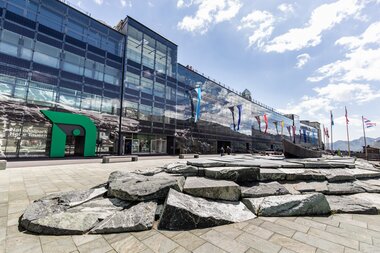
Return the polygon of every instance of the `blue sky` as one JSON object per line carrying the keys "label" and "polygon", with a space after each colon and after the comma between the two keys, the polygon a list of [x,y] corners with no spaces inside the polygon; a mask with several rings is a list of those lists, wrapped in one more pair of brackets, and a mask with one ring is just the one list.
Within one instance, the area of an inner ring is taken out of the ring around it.
{"label": "blue sky", "polygon": [[362,136],[361,114],[379,125],[367,130],[367,136],[380,137],[380,0],[321,0],[317,1],[231,0],[68,0],[72,5],[90,13],[92,17],[104,21],[112,26],[128,14],[175,43],[179,45],[178,60],[182,64],[191,66],[201,72],[239,91],[247,88],[252,92],[253,98],[286,113],[296,113],[303,119],[314,120],[329,126],[329,111],[332,110],[335,118],[334,140],[346,140],[344,105],[348,108],[350,138],[355,139]]}

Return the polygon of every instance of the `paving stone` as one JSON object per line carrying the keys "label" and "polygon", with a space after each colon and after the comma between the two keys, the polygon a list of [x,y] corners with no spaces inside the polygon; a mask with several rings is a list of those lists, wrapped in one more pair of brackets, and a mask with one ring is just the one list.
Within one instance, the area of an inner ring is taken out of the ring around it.
{"label": "paving stone", "polygon": [[92,235],[86,234],[84,235],[72,236],[72,238],[75,244],[76,245],[78,246],[89,242],[101,238],[101,235]]}
{"label": "paving stone", "polygon": [[192,252],[195,253],[220,253],[227,252],[207,242],[199,247]]}
{"label": "paving stone", "polygon": [[308,219],[306,219],[302,217],[298,217],[293,221],[296,223],[298,223],[306,226],[311,227],[322,230],[325,230],[327,226],[326,224],[321,223]]}
{"label": "paving stone", "polygon": [[[231,238],[233,239],[237,237],[243,233],[244,232],[240,229],[232,226],[234,225],[232,224],[230,225],[226,225],[214,227],[213,230],[214,230],[221,233],[229,238]],[[246,227],[248,226],[244,226],[244,228]],[[238,222],[237,224],[239,224]]]}
{"label": "paving stone", "polygon": [[303,243],[300,242],[295,240],[281,235],[276,234],[268,240],[272,242],[295,252],[304,253],[309,253],[307,252],[314,253],[316,249],[316,248],[307,244]]}
{"label": "paving stone", "polygon": [[273,232],[264,228],[257,226],[253,224],[249,224],[249,225],[243,228],[243,230],[251,234],[257,235],[263,239],[269,239],[273,234]]}
{"label": "paving stone", "polygon": [[326,198],[330,206],[332,212],[335,213],[356,213],[361,214],[378,214],[378,211],[376,207],[371,203],[362,199],[354,198],[350,196],[345,196],[327,195]]}
{"label": "paving stone", "polygon": [[380,252],[380,247],[375,246],[364,243],[360,243],[360,252],[369,253],[376,253]]}
{"label": "paving stone", "polygon": [[104,253],[112,250],[112,248],[105,239],[101,238],[98,239],[84,244],[83,244],[78,247],[79,252],[84,253]]}
{"label": "paving stone", "polygon": [[29,237],[23,236],[15,236],[17,237],[8,238],[6,239],[6,243],[5,252],[10,253],[27,253],[31,252],[36,253],[42,253],[42,250],[40,242],[38,237],[34,237],[28,236]]}
{"label": "paving stone", "polygon": [[208,200],[202,198],[194,197],[181,193],[171,189],[165,203],[164,210],[159,223],[159,228],[171,230],[186,229],[203,228],[243,221],[255,218],[255,215],[247,209],[243,203],[237,202],[220,202]]}
{"label": "paving stone", "polygon": [[274,222],[285,227],[296,230],[302,232],[307,233],[310,228],[311,227],[298,223],[296,223],[290,220],[283,218],[279,218]]}
{"label": "paving stone", "polygon": [[330,208],[326,199],[324,195],[319,193],[312,193],[314,194],[296,195],[292,195],[272,196],[260,198],[244,198],[242,201],[250,210],[259,216],[282,216],[315,215],[321,215],[330,213]]}
{"label": "paving stone", "polygon": [[216,231],[212,230],[210,230],[210,231],[202,235],[201,238],[215,245],[228,252],[245,252],[249,247],[243,244],[240,244],[234,240],[229,238],[226,236]]}
{"label": "paving stone", "polygon": [[123,238],[119,240],[116,240],[110,244],[117,252],[141,252],[147,249],[148,249],[148,247],[140,241],[133,236],[129,234],[127,235],[124,234]]}
{"label": "paving stone", "polygon": [[344,246],[325,240],[320,238],[313,235],[307,234],[300,232],[296,232],[292,239],[294,239],[312,246],[320,248],[329,252],[334,252],[338,253],[339,252],[343,253],[344,251]]}
{"label": "paving stone", "polygon": [[267,221],[266,221],[260,225],[260,227],[273,232],[279,234],[289,237],[292,237],[296,231],[296,230],[285,227],[276,223],[271,222]]}
{"label": "paving stone", "polygon": [[189,232],[185,231],[173,236],[172,239],[172,240],[186,249],[192,251],[194,250],[206,242],[206,241],[201,238],[196,236]]}
{"label": "paving stone", "polygon": [[260,169],[256,167],[213,167],[211,168],[205,168],[205,177],[215,179],[228,180],[236,182],[249,182],[258,181],[260,176]]}
{"label": "paving stone", "polygon": [[221,200],[238,201],[240,197],[240,186],[235,183],[231,181],[221,180],[216,180],[199,177],[188,177],[185,182],[183,191],[188,194],[195,196],[207,198],[212,199]]}
{"label": "paving stone", "polygon": [[47,252],[64,253],[68,252],[67,253],[75,251],[77,248],[74,243],[72,239],[73,238],[67,237],[65,238],[60,238],[56,240],[54,240],[48,243],[42,244],[42,248],[43,252]]}
{"label": "paving stone", "polygon": [[247,245],[252,248],[261,252],[266,253],[276,253],[280,251],[281,247],[281,246],[278,245],[263,239],[257,236],[247,233],[245,233],[236,238],[237,241]]}
{"label": "paving stone", "polygon": [[344,246],[347,247],[355,249],[359,249],[359,242],[356,240],[351,239],[332,233],[324,231],[318,230],[319,229],[310,228],[309,232],[308,233],[309,235],[313,235],[318,237]]}
{"label": "paving stone", "polygon": [[142,241],[145,245],[155,252],[169,252],[174,249],[178,247],[179,245],[173,241],[168,238],[167,238],[161,234],[158,233]]}
{"label": "paving stone", "polygon": [[115,233],[124,232],[139,231],[148,230],[152,228],[154,220],[157,203],[153,202],[142,202],[128,209],[121,211],[116,212],[103,220],[92,229],[89,233]]}
{"label": "paving stone", "polygon": [[259,180],[262,181],[281,181],[286,180],[286,173],[278,169],[260,168],[260,175]]}
{"label": "paving stone", "polygon": [[340,223],[339,227],[343,229],[355,232],[359,234],[360,233],[367,234],[371,236],[376,238],[380,238],[380,232],[375,231],[371,230],[358,226],[343,222],[340,222]]}
{"label": "paving stone", "polygon": [[276,195],[282,195],[289,194],[289,191],[283,186],[277,182],[264,183],[260,182],[249,186],[250,187],[243,187],[241,188],[241,192],[242,198],[252,198],[269,196]]}
{"label": "paving stone", "polygon": [[165,199],[168,193],[171,188],[182,191],[185,180],[185,177],[159,176],[147,176],[139,175],[131,173],[124,173],[117,171],[112,173],[111,173],[109,181],[108,196],[111,197],[115,197],[123,200],[132,201],[144,201],[160,199]]}

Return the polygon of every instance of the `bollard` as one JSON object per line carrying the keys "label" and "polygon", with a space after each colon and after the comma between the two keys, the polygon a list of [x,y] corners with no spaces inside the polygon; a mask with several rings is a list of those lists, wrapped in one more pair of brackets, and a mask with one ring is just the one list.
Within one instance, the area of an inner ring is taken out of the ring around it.
{"label": "bollard", "polygon": [[194,158],[199,158],[199,154],[194,154]]}
{"label": "bollard", "polygon": [[180,154],[179,157],[179,159],[184,159],[185,158],[184,154]]}

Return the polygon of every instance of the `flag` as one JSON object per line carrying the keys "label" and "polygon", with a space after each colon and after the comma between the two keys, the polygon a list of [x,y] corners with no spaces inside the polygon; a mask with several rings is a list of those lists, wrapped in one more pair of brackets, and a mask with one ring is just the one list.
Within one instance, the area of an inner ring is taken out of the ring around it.
{"label": "flag", "polygon": [[345,108],[345,113],[346,123],[348,126],[349,122],[348,115],[346,105]]}
{"label": "flag", "polygon": [[238,121],[237,130],[241,129],[240,128],[241,118],[242,109],[242,105],[240,103],[238,106],[237,104],[238,112]]}
{"label": "flag", "polygon": [[376,123],[372,122],[368,119],[363,117],[364,125],[365,123],[366,128],[368,128],[376,126]]}
{"label": "flag", "polygon": [[260,116],[255,116],[256,119],[258,123],[259,129],[260,133],[261,131],[261,123]]}
{"label": "flag", "polygon": [[293,137],[295,137],[296,133],[296,126],[292,126]]}
{"label": "flag", "polygon": [[330,111],[331,127],[332,126],[334,125],[334,121],[332,111]]}
{"label": "flag", "polygon": [[267,133],[268,125],[268,119],[266,114],[264,114],[264,121],[266,125],[265,129],[265,133]]}
{"label": "flag", "polygon": [[325,134],[328,139],[329,137],[329,132],[327,126],[325,129]]}
{"label": "flag", "polygon": [[281,135],[283,135],[284,121],[281,121]]}
{"label": "flag", "polygon": [[275,126],[276,132],[278,135],[278,123],[279,122],[275,121],[273,123]]}
{"label": "flag", "polygon": [[236,130],[235,118],[234,113],[234,106],[230,106],[232,107],[228,107],[232,114],[232,118],[233,128],[235,132]]}
{"label": "flag", "polygon": [[198,98],[197,100],[196,113],[195,118],[195,122],[197,122],[199,120],[200,116],[200,111],[201,95],[201,89],[202,88],[198,87],[194,90],[196,90]]}
{"label": "flag", "polygon": [[[303,135],[305,144],[307,142],[306,129],[303,129]],[[301,129],[300,132],[301,134]]]}

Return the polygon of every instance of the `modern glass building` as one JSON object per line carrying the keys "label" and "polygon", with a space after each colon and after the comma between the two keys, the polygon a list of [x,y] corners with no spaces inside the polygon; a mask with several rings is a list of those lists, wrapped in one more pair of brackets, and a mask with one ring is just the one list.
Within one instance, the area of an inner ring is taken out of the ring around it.
{"label": "modern glass building", "polygon": [[[221,146],[231,146],[235,152],[281,148],[281,137],[290,138],[318,146],[318,128],[309,125],[301,124],[298,118],[283,115],[257,101],[253,101],[177,62],[177,45],[130,17],[125,18],[114,29],[59,1],[53,0],[0,0],[0,155],[8,157],[48,157],[51,140],[51,124],[39,110],[51,110],[85,115],[95,123],[98,133],[96,150],[97,154],[175,154],[187,152],[217,153]],[[65,155],[81,155],[83,151],[81,136],[67,135]]]}

